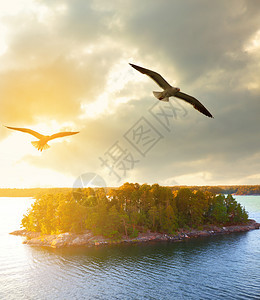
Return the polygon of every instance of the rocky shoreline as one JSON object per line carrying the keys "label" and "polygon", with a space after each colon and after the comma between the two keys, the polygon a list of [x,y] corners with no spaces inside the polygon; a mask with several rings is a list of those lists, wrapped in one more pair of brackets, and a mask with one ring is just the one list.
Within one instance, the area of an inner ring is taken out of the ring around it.
{"label": "rocky shoreline", "polygon": [[87,246],[87,247],[105,245],[127,243],[139,243],[155,241],[162,241],[177,242],[191,238],[206,237],[221,234],[228,234],[236,232],[243,232],[260,228],[260,223],[258,223],[254,220],[249,220],[246,224],[221,227],[210,225],[204,226],[202,230],[193,229],[191,230],[181,230],[174,235],[153,232],[141,233],[135,238],[124,237],[119,240],[114,240],[100,236],[94,236],[90,231],[86,231],[82,234],[78,234],[67,232],[55,235],[42,235],[41,233],[33,232],[29,232],[25,230],[17,230],[9,234],[22,236],[26,238],[22,243],[35,246],[58,248],[70,247]]}

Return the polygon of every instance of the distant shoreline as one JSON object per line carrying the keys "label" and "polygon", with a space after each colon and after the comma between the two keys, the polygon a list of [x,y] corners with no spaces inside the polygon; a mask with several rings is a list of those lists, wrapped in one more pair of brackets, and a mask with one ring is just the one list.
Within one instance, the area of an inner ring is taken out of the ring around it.
{"label": "distant shoreline", "polygon": [[[196,186],[182,185],[176,186],[166,186],[172,189],[172,191],[177,191],[181,188],[188,188],[192,190],[196,190],[207,191],[211,192],[215,194],[229,194],[241,196],[260,196],[260,185],[208,185]],[[0,197],[31,197],[35,198],[37,195],[47,193],[67,193],[72,191],[72,187],[58,187],[42,188],[0,188]],[[118,189],[118,187],[105,187],[106,190],[113,189]]]}
{"label": "distant shoreline", "polygon": [[26,237],[23,243],[31,246],[56,248],[77,247],[87,247],[116,244],[127,244],[151,242],[158,242],[162,241],[169,242],[178,242],[193,238],[206,237],[222,234],[228,234],[238,232],[244,232],[260,228],[260,223],[250,219],[246,224],[226,226],[221,227],[213,225],[204,226],[203,230],[192,229],[190,230],[180,230],[175,235],[171,235],[163,233],[153,232],[141,233],[135,238],[124,237],[118,241],[101,236],[95,236],[88,230],[81,234],[77,234],[69,232],[53,235],[42,235],[41,233],[33,232],[29,232],[25,230],[17,230],[9,234]]}

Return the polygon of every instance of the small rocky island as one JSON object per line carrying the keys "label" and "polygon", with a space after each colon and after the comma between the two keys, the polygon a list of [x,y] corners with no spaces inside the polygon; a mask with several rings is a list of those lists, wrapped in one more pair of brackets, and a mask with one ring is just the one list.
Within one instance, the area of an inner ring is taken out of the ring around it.
{"label": "small rocky island", "polygon": [[260,223],[258,223],[254,220],[249,220],[246,224],[221,227],[213,226],[206,226],[201,230],[182,230],[174,235],[149,231],[145,233],[140,233],[136,238],[131,238],[124,236],[118,240],[108,238],[100,235],[98,236],[94,235],[88,229],[83,233],[79,234],[68,232],[51,235],[43,235],[38,232],[31,232],[24,230],[18,230],[9,234],[23,236],[27,238],[22,243],[33,246],[37,246],[57,248],[85,246],[87,247],[105,245],[128,243],[140,243],[157,241],[172,242],[178,242],[192,238],[207,237],[222,234],[229,234],[239,232],[244,232],[260,228]]}
{"label": "small rocky island", "polygon": [[259,228],[259,224],[253,220],[249,220],[247,211],[230,195],[216,194],[207,190],[194,190],[187,188],[181,188],[177,190],[164,186],[133,183],[126,183],[119,187],[109,189],[99,188],[95,189],[91,188],[77,189],[70,192],[42,194],[37,196],[35,201],[22,219],[21,224],[24,229],[11,233],[26,237],[24,244],[57,248],[61,247],[102,245],[120,243],[134,243],[156,241],[180,241],[192,238],[246,231]]}

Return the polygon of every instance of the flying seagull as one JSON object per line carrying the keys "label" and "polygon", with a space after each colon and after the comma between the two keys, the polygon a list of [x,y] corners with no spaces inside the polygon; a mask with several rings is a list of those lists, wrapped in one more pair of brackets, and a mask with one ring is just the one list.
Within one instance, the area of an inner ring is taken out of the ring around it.
{"label": "flying seagull", "polygon": [[62,137],[72,135],[79,133],[80,132],[61,132],[54,134],[50,136],[43,135],[33,130],[25,128],[21,128],[11,127],[5,126],[6,128],[15,130],[31,134],[32,135],[39,139],[39,141],[31,141],[32,145],[40,151],[50,148],[51,147],[47,144],[48,142],[49,141],[53,139]]}
{"label": "flying seagull", "polygon": [[172,87],[160,74],[148,69],[129,63],[135,69],[144,74],[148,76],[156,82],[163,90],[162,92],[153,92],[154,96],[159,100],[167,102],[169,101],[169,97],[173,96],[181,99],[191,104],[197,110],[207,116],[213,118],[213,117],[209,111],[195,98],[187,94],[180,92],[180,89],[176,87]]}

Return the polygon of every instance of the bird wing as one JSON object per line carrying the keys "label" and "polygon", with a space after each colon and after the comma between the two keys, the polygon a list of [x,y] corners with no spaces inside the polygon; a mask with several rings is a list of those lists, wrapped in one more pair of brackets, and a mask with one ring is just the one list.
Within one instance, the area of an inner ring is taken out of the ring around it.
{"label": "bird wing", "polygon": [[171,87],[171,86],[160,74],[148,69],[146,69],[130,63],[131,66],[143,74],[147,75],[148,76],[154,80],[159,86],[165,90],[166,89]]}
{"label": "bird wing", "polygon": [[20,128],[5,126],[6,128],[15,130],[31,134],[32,135],[39,139],[43,138],[45,136],[33,130],[25,128]]}
{"label": "bird wing", "polygon": [[52,140],[53,139],[62,137],[72,135],[79,133],[80,132],[61,132],[54,134],[50,136],[49,140]]}
{"label": "bird wing", "polygon": [[194,108],[205,115],[209,117],[213,118],[213,117],[209,111],[195,98],[191,96],[181,92],[177,92],[174,96],[183,100],[193,105]]}

